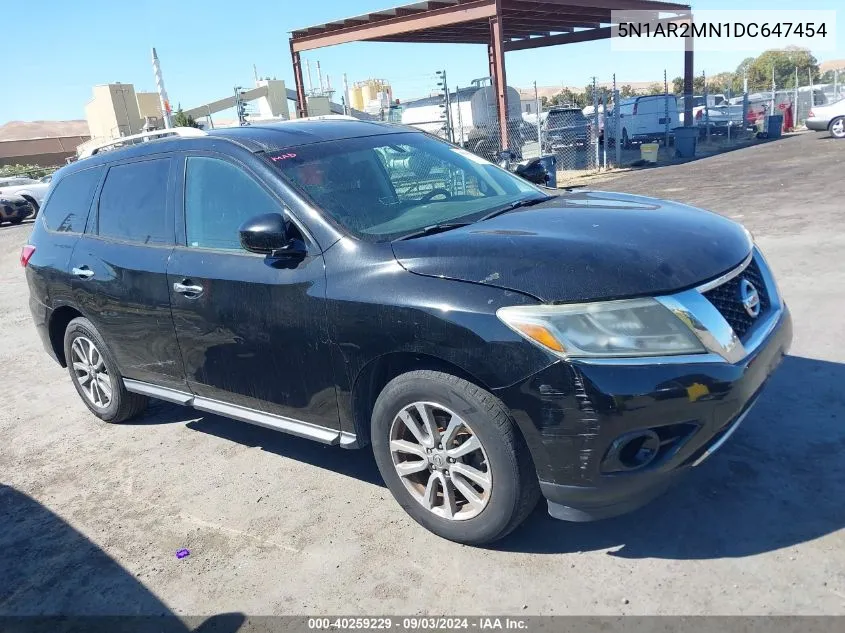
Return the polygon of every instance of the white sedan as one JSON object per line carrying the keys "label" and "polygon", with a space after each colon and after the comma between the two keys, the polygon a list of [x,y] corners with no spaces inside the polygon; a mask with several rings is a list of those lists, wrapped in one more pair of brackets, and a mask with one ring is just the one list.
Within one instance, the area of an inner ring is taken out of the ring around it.
{"label": "white sedan", "polygon": [[49,186],[52,176],[48,175],[38,180],[22,177],[0,178],[0,195],[15,195],[20,196],[29,202],[33,209],[36,216]]}
{"label": "white sedan", "polygon": [[845,97],[833,103],[822,106],[813,106],[806,121],[806,125],[808,129],[816,131],[829,131],[834,138],[841,139],[845,138]]}

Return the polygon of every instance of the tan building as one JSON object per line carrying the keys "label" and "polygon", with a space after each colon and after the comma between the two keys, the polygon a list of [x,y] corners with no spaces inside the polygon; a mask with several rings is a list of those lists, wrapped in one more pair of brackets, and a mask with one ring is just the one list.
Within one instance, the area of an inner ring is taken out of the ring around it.
{"label": "tan building", "polygon": [[[85,107],[86,116],[92,140],[105,140],[142,132],[143,122],[139,108],[139,102],[132,84],[113,83],[94,86],[92,98]],[[144,104],[148,103],[145,97]]]}
{"label": "tan building", "polygon": [[136,95],[140,118],[143,122],[146,119],[155,120],[161,123],[159,127],[163,127],[163,115],[160,98],[157,92],[137,92]]}

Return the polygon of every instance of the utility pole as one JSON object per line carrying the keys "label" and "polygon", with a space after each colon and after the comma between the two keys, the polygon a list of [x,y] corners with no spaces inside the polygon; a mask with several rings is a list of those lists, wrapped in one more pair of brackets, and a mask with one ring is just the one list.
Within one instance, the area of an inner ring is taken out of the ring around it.
{"label": "utility pole", "polygon": [[454,141],[451,118],[451,109],[450,98],[447,80],[446,70],[436,71],[438,79],[437,85],[439,89],[443,89],[443,103],[440,107],[444,108],[445,127],[444,132],[445,139],[453,143]]}
{"label": "utility pole", "polygon": [[349,104],[349,89],[347,77],[347,73],[343,73],[343,78],[344,104],[344,114],[349,115],[351,111],[351,108]]}
{"label": "utility pole", "polygon": [[317,61],[316,63],[318,78],[320,89],[321,96],[324,92],[324,85],[321,68],[320,61]]}
{"label": "utility pole", "polygon": [[314,91],[313,88],[313,84],[310,64],[310,60],[306,59],[306,65],[308,84],[308,93],[312,95]]}
{"label": "utility pole", "polygon": [[234,86],[235,106],[239,126],[245,126],[250,124],[247,119],[248,115],[246,111],[246,104],[243,99],[242,86]]}

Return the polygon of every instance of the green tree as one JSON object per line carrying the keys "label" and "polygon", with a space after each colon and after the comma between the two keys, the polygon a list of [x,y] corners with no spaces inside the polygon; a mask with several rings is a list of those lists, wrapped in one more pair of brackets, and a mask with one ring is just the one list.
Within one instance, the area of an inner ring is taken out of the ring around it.
{"label": "green tree", "polygon": [[663,85],[657,82],[654,82],[648,86],[646,90],[646,94],[653,95],[663,94],[665,93]]}
{"label": "green tree", "polygon": [[808,84],[810,77],[817,83],[820,77],[818,62],[809,50],[795,47],[790,47],[784,50],[775,50],[765,51],[748,64],[748,77],[749,91],[763,91],[771,89],[773,74],[775,84],[778,89],[786,89],[795,87],[796,68],[799,86]]}
{"label": "green tree", "polygon": [[633,96],[636,94],[634,90],[631,85],[627,84],[621,86],[620,91],[620,98],[628,98]]}
{"label": "green tree", "polygon": [[672,92],[677,95],[683,95],[684,91],[684,79],[681,75],[672,79]]}
{"label": "green tree", "polygon": [[173,125],[176,127],[190,127],[199,128],[199,125],[191,115],[185,113],[181,107],[179,107],[174,115],[173,120]]}

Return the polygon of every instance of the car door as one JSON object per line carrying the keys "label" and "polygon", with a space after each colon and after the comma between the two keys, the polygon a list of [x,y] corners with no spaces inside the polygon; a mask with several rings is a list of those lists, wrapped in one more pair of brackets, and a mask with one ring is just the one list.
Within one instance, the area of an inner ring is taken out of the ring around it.
{"label": "car door", "polygon": [[[196,395],[195,406],[203,409],[202,398],[338,430],[339,426],[326,320],[324,259],[316,242],[300,227],[307,249],[305,258],[279,267],[265,256],[244,251],[239,245],[239,225],[255,216],[268,213],[288,214],[284,204],[246,164],[218,154],[189,153],[179,162],[185,176],[180,178],[179,230],[183,232],[168,266],[168,278],[175,327],[190,389]],[[252,419],[242,411],[232,417]]]}
{"label": "car door", "polygon": [[170,313],[170,295],[167,282],[167,262],[175,242],[171,168],[173,161],[169,156],[158,156],[110,165],[100,188],[84,234],[71,254],[70,269],[74,302],[102,335],[125,378],[179,389],[185,386],[184,371]]}

